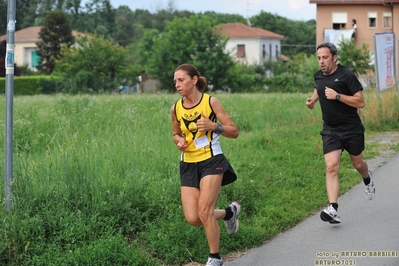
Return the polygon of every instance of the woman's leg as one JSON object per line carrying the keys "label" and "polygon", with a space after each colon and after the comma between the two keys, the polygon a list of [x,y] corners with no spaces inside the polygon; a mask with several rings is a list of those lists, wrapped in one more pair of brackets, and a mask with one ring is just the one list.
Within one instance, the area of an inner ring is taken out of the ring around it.
{"label": "woman's leg", "polygon": [[182,186],[181,189],[181,197],[184,215],[188,223],[194,226],[198,226],[203,224],[199,217],[198,208],[198,203],[200,194],[200,190],[199,189],[194,187]]}
{"label": "woman's leg", "polygon": [[219,174],[217,175],[209,175],[202,178],[200,184],[200,190],[198,204],[198,211],[199,217],[204,227],[208,243],[210,249],[210,253],[219,253],[220,231],[219,225],[216,218],[223,218],[226,212],[220,211],[215,212],[214,210],[221,187],[222,179],[224,174]]}

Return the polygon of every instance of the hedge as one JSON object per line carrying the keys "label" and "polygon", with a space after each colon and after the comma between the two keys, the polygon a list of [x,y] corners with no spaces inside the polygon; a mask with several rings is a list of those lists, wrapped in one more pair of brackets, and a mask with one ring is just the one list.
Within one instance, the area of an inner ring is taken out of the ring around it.
{"label": "hedge", "polygon": [[[14,76],[14,95],[26,95],[47,94],[54,93],[59,91],[59,84],[60,78],[51,77],[47,76]],[[6,78],[2,77],[0,79],[0,93],[5,93],[6,82]]]}

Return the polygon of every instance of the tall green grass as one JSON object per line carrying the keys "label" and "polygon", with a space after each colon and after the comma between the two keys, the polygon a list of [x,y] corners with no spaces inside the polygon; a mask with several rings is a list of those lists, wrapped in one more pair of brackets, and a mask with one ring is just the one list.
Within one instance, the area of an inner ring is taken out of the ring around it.
{"label": "tall green grass", "polygon": [[[178,95],[152,95],[50,96],[16,97],[14,101],[14,149],[13,210],[5,213],[4,190],[0,194],[4,211],[0,211],[0,264],[20,265],[178,265],[191,261],[205,261],[209,252],[202,227],[189,226],[184,219],[180,202],[179,153],[171,138],[170,106],[178,99]],[[217,205],[222,208],[237,199],[242,205],[240,232],[232,237],[221,231],[221,254],[253,247],[296,224],[327,203],[324,180],[325,170],[320,136],[321,114],[318,106],[312,111],[306,108],[305,101],[309,94],[219,94],[215,96],[220,100],[239,128],[240,134],[238,139],[221,138],[223,150],[239,176],[236,182],[222,189]],[[390,121],[384,129],[398,129],[399,101],[384,102],[390,111],[381,113],[380,108],[366,108],[361,114],[367,128],[377,131],[382,120],[374,113],[378,112],[384,121]],[[340,177],[342,194],[361,180],[344,153]],[[0,124],[4,125],[4,99],[0,111]],[[366,97],[372,105],[374,100],[371,94]],[[4,138],[0,143],[4,151]],[[4,172],[4,165],[0,165],[0,170]],[[0,185],[4,186],[4,180],[0,180]],[[381,95],[384,99],[392,96]]]}

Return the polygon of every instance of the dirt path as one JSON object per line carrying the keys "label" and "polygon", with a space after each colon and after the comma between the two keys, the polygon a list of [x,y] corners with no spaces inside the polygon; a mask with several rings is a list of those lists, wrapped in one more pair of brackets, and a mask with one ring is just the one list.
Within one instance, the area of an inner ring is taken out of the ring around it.
{"label": "dirt path", "polygon": [[[378,152],[378,155],[372,158],[366,160],[369,166],[369,170],[372,172],[379,168],[392,158],[393,155],[399,153],[399,130],[394,132],[385,132],[376,134],[372,136],[368,139],[366,139],[366,149],[365,153],[367,153],[370,145],[370,150],[374,150]],[[372,145],[377,144],[379,145]]]}

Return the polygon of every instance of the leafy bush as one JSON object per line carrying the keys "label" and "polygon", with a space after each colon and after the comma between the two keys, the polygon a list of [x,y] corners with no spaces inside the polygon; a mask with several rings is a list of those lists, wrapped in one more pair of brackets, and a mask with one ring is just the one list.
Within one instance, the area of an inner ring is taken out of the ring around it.
{"label": "leafy bush", "polygon": [[[43,93],[47,94],[57,92],[60,85],[59,81],[57,78],[46,76],[19,76],[14,78],[14,95],[34,95]],[[6,78],[0,78],[0,93],[5,93]]]}
{"label": "leafy bush", "polygon": [[229,80],[229,86],[230,92],[246,92],[250,93],[259,92],[265,92],[265,80],[264,73],[259,73],[256,66],[250,66],[240,63],[235,63],[234,66],[230,70],[228,74],[231,78]]}
{"label": "leafy bush", "polygon": [[314,85],[314,76],[315,72],[319,69],[318,66],[317,60],[315,55],[309,56],[304,55],[306,54],[299,54],[295,56],[289,61],[285,62],[266,63],[264,67],[273,75],[265,80],[268,87],[268,91],[273,92],[306,92],[313,91]]}
{"label": "leafy bush", "polygon": [[373,71],[375,66],[371,64],[371,59],[369,49],[367,44],[363,43],[361,48],[356,48],[354,39],[349,40],[343,40],[339,43],[338,60],[341,64],[353,70],[357,74],[364,74],[368,71]]}

